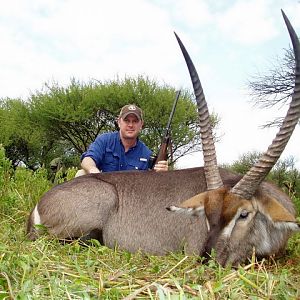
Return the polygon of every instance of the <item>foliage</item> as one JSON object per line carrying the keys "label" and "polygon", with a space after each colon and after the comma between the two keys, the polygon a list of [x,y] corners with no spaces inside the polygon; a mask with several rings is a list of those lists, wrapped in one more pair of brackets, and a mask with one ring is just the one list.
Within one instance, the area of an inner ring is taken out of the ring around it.
{"label": "foliage", "polygon": [[[50,161],[58,157],[64,160],[66,167],[78,165],[80,155],[84,152],[97,135],[104,132],[117,130],[116,118],[122,106],[129,103],[135,103],[143,109],[145,125],[140,138],[157,154],[173,103],[175,95],[175,89],[169,86],[160,84],[152,80],[140,76],[136,78],[129,78],[100,82],[95,80],[85,83],[72,79],[68,86],[63,87],[56,83],[46,84],[41,91],[37,91],[25,102],[19,99],[2,99],[0,103],[0,137],[8,156],[16,167],[20,160],[33,169],[37,166],[49,166]],[[182,91],[172,123],[171,138],[173,151],[170,155],[171,163],[175,163],[178,158],[200,149],[199,134],[199,128],[196,105],[191,94],[187,91]],[[218,118],[212,115],[212,125],[215,126],[218,122]]]}
{"label": "foliage", "polygon": [[0,198],[1,200],[6,191],[5,188],[8,184],[10,182],[10,178],[12,170],[12,166],[11,162],[5,155],[5,151],[1,144],[0,145],[0,188],[1,186],[0,193]]}
{"label": "foliage", "polygon": [[230,165],[225,167],[232,169],[231,170],[240,174],[246,174],[246,173],[257,161],[261,155],[261,153],[260,153],[256,151],[252,152],[249,152],[242,155],[235,161]]}
{"label": "foliage", "polygon": [[17,209],[28,210],[32,208],[37,201],[37,200],[45,191],[49,189],[51,185],[47,179],[47,170],[40,168],[35,171],[21,167],[17,167],[14,171],[11,161],[5,157],[5,153],[4,148],[0,146],[0,181],[1,185],[0,194],[1,201],[0,210],[1,215],[7,217],[9,216],[11,212]]}
{"label": "foliage", "polygon": [[[270,180],[285,191],[294,201],[298,214],[300,214],[300,172],[296,169],[295,165],[295,161],[293,157],[289,157],[278,161],[268,175],[267,179]],[[233,171],[241,174],[245,174],[255,163],[261,156],[263,154],[255,151],[253,152],[249,152],[243,155],[237,160],[230,165],[226,167],[231,169]]]}
{"label": "foliage", "polygon": [[38,125],[33,123],[29,105],[20,99],[2,99],[0,102],[0,140],[5,147],[7,156],[11,159],[13,164],[16,167],[21,161],[29,167],[33,169],[37,166],[42,157],[49,147],[50,142],[46,142],[45,139],[46,134]]}
{"label": "foliage", "polygon": [[258,262],[255,258],[236,269],[224,268],[215,262],[214,255],[206,264],[197,256],[186,256],[181,253],[171,253],[165,256],[158,257],[140,253],[130,253],[117,248],[110,249],[93,240],[90,244],[81,244],[77,241],[64,244],[55,239],[51,239],[46,236],[34,242],[26,239],[24,229],[29,212],[43,193],[51,187],[45,168],[34,171],[23,168],[13,169],[11,162],[5,157],[4,150],[0,146],[0,178],[1,182],[0,221],[0,299],[298,299],[300,295],[300,238],[299,234],[290,239],[288,249],[284,256],[276,259],[272,257]]}
{"label": "foliage", "polygon": [[54,185],[55,184],[59,184],[69,180],[75,177],[75,175],[78,170],[77,168],[73,167],[65,169],[66,168],[62,167],[56,172],[55,172],[53,180]]}

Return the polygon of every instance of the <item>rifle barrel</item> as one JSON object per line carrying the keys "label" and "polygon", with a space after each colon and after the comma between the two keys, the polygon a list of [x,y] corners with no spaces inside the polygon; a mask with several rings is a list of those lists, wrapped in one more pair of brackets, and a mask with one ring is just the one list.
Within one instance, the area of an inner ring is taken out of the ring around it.
{"label": "rifle barrel", "polygon": [[[176,107],[180,94],[181,91],[179,89],[176,94],[175,100],[173,104],[172,110],[170,114],[168,123],[163,137],[162,140],[159,151],[157,156],[156,161],[167,160],[167,150],[170,140],[170,132],[169,134],[171,124]],[[155,162],[153,162],[152,169],[154,166]]]}
{"label": "rifle barrel", "polygon": [[175,101],[174,101],[171,113],[170,114],[166,129],[166,133],[165,135],[169,132],[170,128],[174,113],[175,113],[176,106],[181,92],[181,90],[178,90],[176,93]]}

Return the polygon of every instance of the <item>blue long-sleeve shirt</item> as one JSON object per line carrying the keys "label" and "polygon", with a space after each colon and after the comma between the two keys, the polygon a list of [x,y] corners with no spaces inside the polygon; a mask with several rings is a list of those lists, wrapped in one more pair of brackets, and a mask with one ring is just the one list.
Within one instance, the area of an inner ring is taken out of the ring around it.
{"label": "blue long-sleeve shirt", "polygon": [[138,138],[136,145],[129,149],[126,153],[123,145],[121,141],[119,132],[113,132],[111,133],[105,133],[98,136],[93,143],[89,146],[88,150],[81,155],[81,161],[85,157],[91,157],[95,162],[98,169],[102,170],[102,172],[108,172],[124,170],[147,170],[149,167],[149,160],[152,153],[150,149],[141,141]]}

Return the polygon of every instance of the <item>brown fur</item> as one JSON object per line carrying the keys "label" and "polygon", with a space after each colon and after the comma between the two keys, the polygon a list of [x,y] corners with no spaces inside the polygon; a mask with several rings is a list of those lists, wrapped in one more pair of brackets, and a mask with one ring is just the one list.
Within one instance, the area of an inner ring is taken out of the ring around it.
{"label": "brown fur", "polygon": [[240,196],[235,195],[230,192],[230,187],[217,189],[213,191],[208,191],[192,197],[177,206],[186,209],[187,213],[192,214],[191,209],[197,210],[198,207],[205,205],[206,216],[211,228],[207,238],[206,251],[210,251],[212,247],[216,249],[218,261],[222,264],[236,264],[251,256],[253,249],[261,256],[281,253],[284,248],[289,237],[293,232],[300,231],[300,227],[295,218],[295,212],[292,206],[292,203],[286,195],[282,193],[271,183],[264,182],[251,200],[240,199]]}
{"label": "brown fur", "polygon": [[[87,235],[96,230],[103,233],[103,243],[111,248],[117,244],[121,248],[133,252],[141,250],[151,254],[163,254],[173,251],[181,251],[184,247],[188,253],[202,254],[206,251],[207,241],[209,237],[205,218],[167,212],[166,208],[172,204],[178,204],[188,198],[206,191],[206,187],[203,168],[184,169],[160,173],[154,172],[122,172],[87,175],[79,177],[55,187],[46,193],[38,204],[38,208],[42,224],[46,226],[50,234],[61,238],[75,238]],[[294,214],[293,206],[289,198],[277,188],[268,183],[263,183],[266,189],[270,187],[277,200],[292,214]],[[238,180],[240,176],[220,168],[222,178],[226,185],[233,186]],[[213,213],[214,209],[209,201],[205,201],[210,222],[219,224]],[[31,216],[29,217],[28,231],[33,239],[35,231]],[[215,205],[219,201],[218,197],[211,197]]]}

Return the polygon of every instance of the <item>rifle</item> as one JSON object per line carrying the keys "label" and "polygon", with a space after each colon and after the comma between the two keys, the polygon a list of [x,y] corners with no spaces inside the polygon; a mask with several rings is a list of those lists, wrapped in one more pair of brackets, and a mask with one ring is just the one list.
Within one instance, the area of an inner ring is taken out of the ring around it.
{"label": "rifle", "polygon": [[178,90],[176,93],[175,99],[173,105],[169,118],[162,140],[159,151],[157,157],[152,159],[153,160],[152,163],[151,168],[152,170],[156,162],[163,160],[167,160],[167,150],[170,140],[170,130],[171,124],[176,107],[181,91],[182,90]]}

